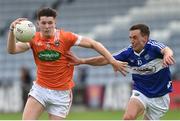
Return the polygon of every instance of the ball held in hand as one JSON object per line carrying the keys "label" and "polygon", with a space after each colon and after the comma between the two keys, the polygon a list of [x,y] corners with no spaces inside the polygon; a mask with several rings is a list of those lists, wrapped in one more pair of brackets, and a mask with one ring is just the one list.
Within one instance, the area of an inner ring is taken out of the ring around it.
{"label": "ball held in hand", "polygon": [[30,21],[26,20],[22,21],[21,20],[20,24],[16,24],[15,28],[14,29],[14,35],[16,39],[17,40],[21,42],[28,42],[32,40],[35,35],[36,29],[35,25]]}

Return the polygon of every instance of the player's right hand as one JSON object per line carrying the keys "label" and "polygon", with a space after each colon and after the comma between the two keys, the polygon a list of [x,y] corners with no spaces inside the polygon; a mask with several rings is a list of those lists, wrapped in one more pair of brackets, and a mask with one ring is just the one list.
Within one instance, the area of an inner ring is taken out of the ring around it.
{"label": "player's right hand", "polygon": [[15,20],[10,24],[10,28],[13,29],[15,28],[16,24],[20,24],[21,21],[27,20],[27,18],[19,18]]}

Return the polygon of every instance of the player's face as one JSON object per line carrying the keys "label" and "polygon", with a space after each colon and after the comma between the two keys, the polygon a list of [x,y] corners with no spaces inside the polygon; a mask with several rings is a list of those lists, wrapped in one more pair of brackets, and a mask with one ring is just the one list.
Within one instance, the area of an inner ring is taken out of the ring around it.
{"label": "player's face", "polygon": [[44,16],[40,17],[40,20],[38,20],[38,26],[40,31],[42,35],[42,36],[46,37],[50,37],[54,35],[54,31],[56,27],[56,22],[55,18],[51,17]]}
{"label": "player's face", "polygon": [[138,53],[142,51],[147,41],[147,37],[146,36],[142,36],[140,30],[133,30],[131,31],[130,31],[129,35],[130,41],[132,45],[133,50]]}

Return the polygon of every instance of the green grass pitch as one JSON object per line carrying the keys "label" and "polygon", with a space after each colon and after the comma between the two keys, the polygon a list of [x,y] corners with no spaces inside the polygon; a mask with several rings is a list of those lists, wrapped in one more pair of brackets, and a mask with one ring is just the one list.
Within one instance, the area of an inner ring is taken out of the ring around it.
{"label": "green grass pitch", "polygon": [[[92,110],[88,110],[90,111],[74,112],[70,112],[70,113],[67,118],[67,120],[118,120],[122,119],[123,111],[102,111]],[[178,110],[168,111],[164,117],[163,116],[162,120],[180,120],[180,109]],[[0,114],[0,120],[21,120],[22,113],[13,113],[9,114],[3,113],[5,114],[1,113]],[[43,120],[47,120],[48,118],[47,113],[44,113],[41,117],[40,119]]]}

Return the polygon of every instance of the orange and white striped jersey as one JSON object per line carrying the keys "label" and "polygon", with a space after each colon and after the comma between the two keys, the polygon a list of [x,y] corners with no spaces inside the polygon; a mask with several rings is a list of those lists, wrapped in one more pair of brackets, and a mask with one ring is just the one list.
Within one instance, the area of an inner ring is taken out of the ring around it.
{"label": "orange and white striped jersey", "polygon": [[56,30],[54,36],[48,39],[46,38],[41,37],[40,32],[36,32],[34,39],[30,42],[30,45],[33,52],[35,63],[37,67],[37,74],[36,83],[41,86],[49,89],[58,90],[66,90],[70,89],[74,86],[73,77],[74,66],[69,66],[68,64],[68,60],[65,56],[65,55],[70,49],[73,45],[78,45],[82,37],[71,32],[66,32],[62,30]]}

